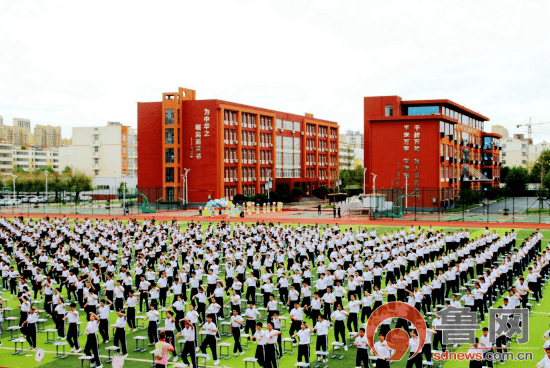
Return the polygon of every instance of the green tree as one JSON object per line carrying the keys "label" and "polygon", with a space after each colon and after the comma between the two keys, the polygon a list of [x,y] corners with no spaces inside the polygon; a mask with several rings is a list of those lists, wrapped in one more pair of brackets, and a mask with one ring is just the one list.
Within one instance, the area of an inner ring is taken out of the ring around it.
{"label": "green tree", "polygon": [[128,197],[129,191],[125,182],[121,182],[119,186],[117,196],[118,194],[118,199],[122,199],[124,196]]}
{"label": "green tree", "polygon": [[303,196],[303,192],[302,188],[298,187],[294,187],[292,190],[292,197],[294,198],[298,198],[302,196]]}
{"label": "green tree", "polygon": [[544,150],[532,166],[530,171],[529,182],[532,183],[541,183],[541,171],[544,178],[546,174],[550,169],[550,150]]}
{"label": "green tree", "polygon": [[516,192],[522,191],[526,189],[529,179],[529,175],[526,169],[522,167],[513,167],[509,172],[506,177],[506,181],[505,182],[507,187],[515,193]]}
{"label": "green tree", "polygon": [[54,192],[55,194],[55,201],[57,202],[59,201],[59,197],[60,191],[62,191],[64,187],[63,177],[58,173],[57,172],[53,172],[53,177],[48,177],[48,190]]}
{"label": "green tree", "polygon": [[67,183],[68,188],[75,190],[75,201],[78,201],[80,192],[84,191],[88,191],[92,189],[92,178],[80,172],[76,171],[68,178]]}
{"label": "green tree", "polygon": [[510,170],[510,167],[506,166],[505,166],[501,168],[500,173],[500,179],[502,183],[505,183],[506,179],[507,176]]}
{"label": "green tree", "polygon": [[548,171],[544,177],[543,182],[543,186],[546,188],[550,189],[550,171]]}
{"label": "green tree", "polygon": [[13,174],[22,174],[27,172],[20,166],[14,166],[12,170]]}
{"label": "green tree", "polygon": [[72,170],[71,167],[67,166],[66,165],[62,172],[64,174],[72,174]]}

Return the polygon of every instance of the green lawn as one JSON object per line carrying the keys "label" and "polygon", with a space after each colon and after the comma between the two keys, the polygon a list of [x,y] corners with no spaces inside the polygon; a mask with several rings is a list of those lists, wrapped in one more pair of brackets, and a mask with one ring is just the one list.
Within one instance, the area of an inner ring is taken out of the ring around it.
{"label": "green lawn", "polygon": [[[521,347],[537,348],[533,350],[535,363],[539,361],[543,355],[541,348],[542,344],[542,335],[548,328],[549,319],[548,314],[534,314],[530,319],[530,340],[528,344]],[[3,332],[2,337],[2,347],[11,349],[0,349],[0,365],[7,367],[31,367],[35,366],[34,356],[12,356],[14,343],[8,341],[10,332]],[[146,336],[146,331],[139,331],[127,334],[128,342],[129,358],[147,360],[147,362],[127,360],[124,367],[147,367],[152,362],[150,353],[134,353],[135,343],[132,337],[140,335]],[[80,367],[80,362],[75,355],[64,359],[54,359],[55,354],[47,353],[45,359],[39,366],[44,367],[54,368],[71,367]],[[355,366],[355,350],[351,347],[348,352],[344,352],[344,360],[329,360],[329,366],[339,368]],[[255,347],[253,342],[250,348],[243,357],[233,357],[228,360],[222,360],[220,366],[244,368],[243,358],[254,356]],[[280,363],[281,367],[289,367],[294,366],[297,356],[287,354]],[[46,338],[45,334],[38,334],[38,346],[48,351],[55,351],[54,347],[44,344]],[[541,306],[536,308],[536,312],[550,312],[550,297],[542,302]],[[468,367],[468,362],[447,362],[445,368]],[[519,230],[518,243],[532,232],[531,230]],[[472,238],[481,235],[483,228],[470,228]],[[392,368],[405,368],[407,362],[403,361],[392,363]],[[379,233],[395,230],[399,227],[378,227]],[[106,345],[100,343],[100,354],[107,356]],[[550,232],[546,230],[542,232],[545,236],[544,245],[548,243]],[[85,346],[85,335],[81,335],[80,339],[81,347]],[[233,342],[232,337],[222,337],[222,341]],[[54,328],[53,323],[50,319],[45,328]],[[9,307],[16,306],[18,302],[9,300]],[[9,292],[5,292],[2,297],[10,299]],[[501,234],[510,229],[496,229]],[[518,363],[522,366],[534,366],[534,364]],[[311,360],[314,367],[316,358],[312,355]],[[115,321],[115,314],[111,315],[111,323]],[[288,331],[283,331],[283,337],[288,337]],[[514,363],[510,362],[504,365],[510,368]],[[331,331],[329,343],[333,341],[333,335]],[[4,331],[8,323],[4,322]],[[81,321],[86,320],[82,314]],[[16,317],[19,313],[11,313]],[[110,366],[109,364],[105,364],[103,359],[104,366]],[[208,365],[213,364],[212,359]],[[467,350],[459,350],[463,353]],[[25,343],[25,348],[29,347]]]}

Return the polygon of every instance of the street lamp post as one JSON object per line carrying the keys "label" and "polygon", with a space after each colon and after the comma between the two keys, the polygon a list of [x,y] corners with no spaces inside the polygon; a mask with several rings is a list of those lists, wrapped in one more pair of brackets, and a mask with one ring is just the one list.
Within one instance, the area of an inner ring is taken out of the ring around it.
{"label": "street lamp post", "polygon": [[16,198],[15,181],[17,177],[17,175],[13,174],[9,174],[12,176],[13,180],[13,199],[15,202]]}
{"label": "street lamp post", "polygon": [[272,169],[267,169],[268,175],[269,175],[268,178],[269,179],[266,186],[268,197],[268,203],[270,200],[270,190],[272,187],[272,181],[271,177]]}
{"label": "street lamp post", "polygon": [[364,195],[366,195],[366,180],[365,176],[366,174],[367,168],[364,168],[363,172],[364,174]]}
{"label": "street lamp post", "polygon": [[[126,213],[125,195],[126,189],[127,189],[127,185],[125,181],[122,181],[123,185],[123,200],[122,204],[123,210],[123,215],[127,214]],[[127,176],[125,175],[121,175],[122,178],[124,178]]]}
{"label": "street lamp post", "polygon": [[370,174],[373,175],[373,193],[375,204],[375,211],[377,207],[377,201],[375,187],[376,189],[375,184],[375,182],[377,175],[373,173]]}
{"label": "street lamp post", "polygon": [[49,202],[48,199],[48,171],[46,170],[45,169],[44,173],[46,177],[45,188],[46,193],[45,196],[47,201]]}
{"label": "street lamp post", "polygon": [[182,182],[182,186],[184,183],[185,187],[181,189],[184,189],[184,197],[186,210],[188,207],[188,185],[187,178],[188,172],[192,169],[188,168],[184,168],[184,174],[183,172],[182,177],[184,179]]}

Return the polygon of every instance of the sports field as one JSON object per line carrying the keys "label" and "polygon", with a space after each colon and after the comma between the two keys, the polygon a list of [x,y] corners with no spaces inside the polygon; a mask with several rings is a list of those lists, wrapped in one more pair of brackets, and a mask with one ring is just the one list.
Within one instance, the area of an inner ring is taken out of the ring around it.
{"label": "sports field", "polygon": [[[523,352],[533,352],[534,362],[506,362],[504,366],[534,367],[544,354],[541,348],[543,343],[542,334],[549,329],[550,317],[550,298],[545,298],[538,307],[532,302],[535,308],[533,313],[529,320],[529,343],[522,345],[513,344],[512,347],[521,347]],[[1,339],[2,343],[0,350],[0,365],[6,367],[35,367],[34,353],[27,352],[23,355],[11,355],[14,351],[14,343],[10,341],[10,332],[6,331],[8,323],[4,321],[4,332]],[[78,359],[78,354],[69,354],[66,359],[55,358],[55,347],[50,344],[46,344],[46,333],[38,333],[38,347],[47,351],[44,361],[39,366],[44,367],[80,367],[81,363]],[[148,351],[143,353],[133,352],[135,345],[134,336],[146,336],[146,331],[139,330],[135,332],[127,332],[129,356],[125,363],[124,367],[146,367],[152,364],[152,356]],[[351,348],[346,352],[342,352],[344,359],[329,359],[328,366],[337,368],[355,366],[355,349]],[[245,366],[243,358],[254,356],[255,348],[255,343],[250,343],[250,349],[246,351],[245,356],[233,357],[227,360],[222,359],[219,366],[240,368]],[[1,296],[8,301],[8,307],[15,307],[10,315],[18,317],[18,301],[12,300],[9,291],[5,291]],[[296,362],[296,353],[292,355],[286,353],[284,357],[280,362],[280,367],[292,367]],[[533,231],[532,229],[516,229],[518,236],[517,246],[521,244],[521,240],[528,237]],[[459,367],[467,367],[469,362],[455,362],[446,362],[444,366],[450,368]],[[474,228],[470,226],[471,239],[481,235],[484,229],[480,227]],[[547,245],[550,238],[550,230],[541,230],[544,236],[543,243],[543,250]],[[377,227],[380,234],[398,229],[398,227],[388,226]],[[406,366],[405,360],[392,363],[391,368],[401,368]],[[107,358],[108,352],[104,348],[111,344],[100,344],[100,354]],[[219,342],[233,342],[233,337],[223,336]],[[450,350],[466,353],[468,346]],[[53,322],[49,319],[44,329],[54,328]],[[510,228],[496,228],[497,232],[502,235]],[[86,339],[85,335],[80,335],[80,344],[84,347]],[[312,367],[317,365],[316,358],[312,353],[311,359]],[[434,227],[434,229],[455,230],[454,228]],[[341,229],[349,227],[342,221],[340,223]],[[115,322],[115,314],[111,313],[111,323]],[[81,312],[81,320],[85,326],[85,317]],[[288,337],[288,330],[283,332],[283,337]],[[106,358],[101,358],[105,367],[111,364],[105,364]],[[334,339],[331,331],[329,345]],[[209,360],[206,366],[211,366],[213,361]],[[434,366],[438,366],[440,362],[434,362]],[[488,326],[488,317],[484,325]],[[497,303],[495,307],[501,304],[502,300]],[[28,348],[26,341],[23,347]],[[183,221],[180,226],[185,227]],[[289,315],[285,308],[285,315]],[[315,339],[311,345],[314,347]],[[67,346],[67,352],[71,349]],[[352,228],[358,226],[353,224]]]}

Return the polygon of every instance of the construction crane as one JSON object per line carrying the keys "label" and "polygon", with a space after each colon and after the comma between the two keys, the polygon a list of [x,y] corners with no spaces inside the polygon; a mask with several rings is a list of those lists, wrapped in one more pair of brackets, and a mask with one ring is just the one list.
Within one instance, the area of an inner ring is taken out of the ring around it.
{"label": "construction crane", "polygon": [[536,123],[531,123],[531,118],[529,118],[529,123],[525,124],[521,124],[517,125],[517,129],[523,126],[527,126],[528,135],[527,150],[527,167],[529,171],[531,170],[530,163],[529,147],[532,142],[532,126],[550,124],[550,122]]}

